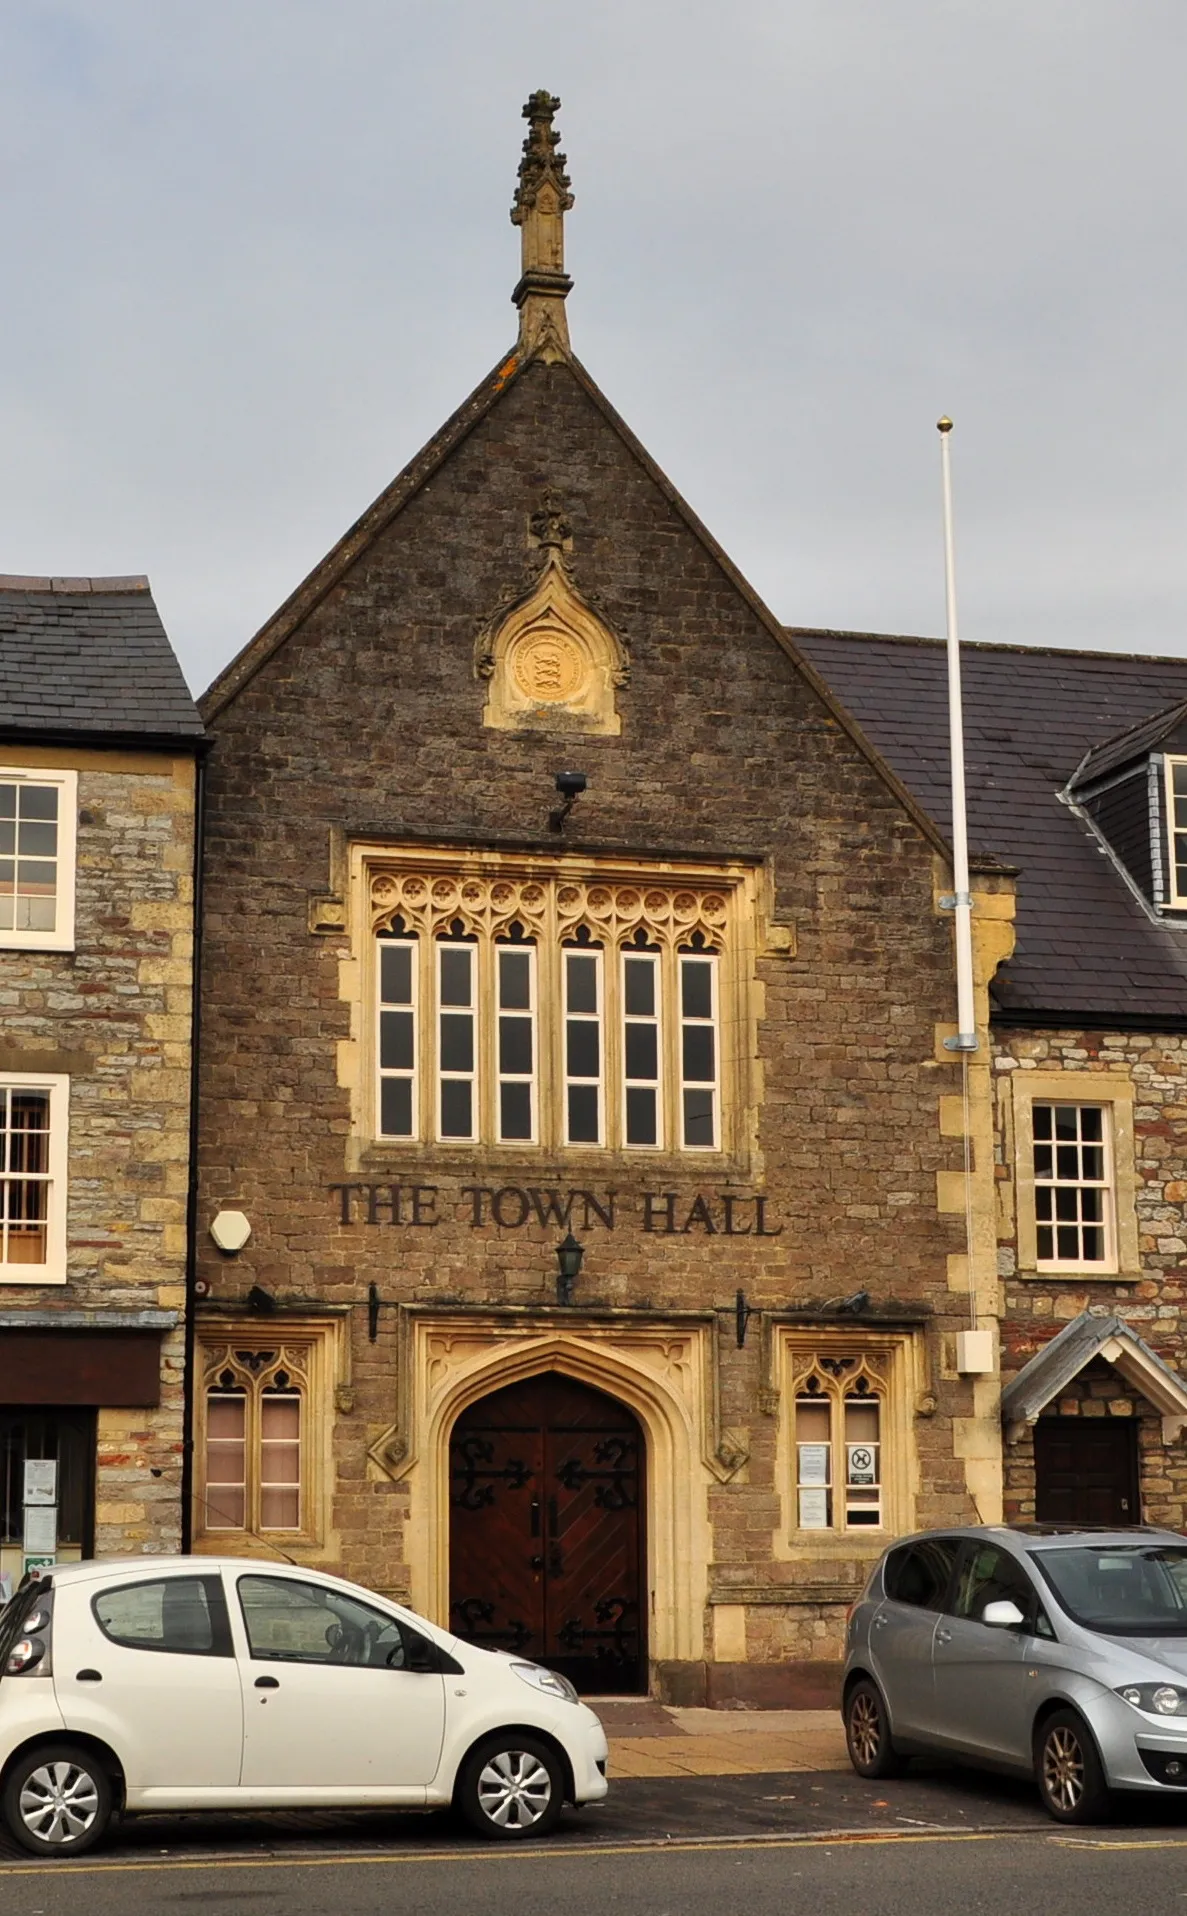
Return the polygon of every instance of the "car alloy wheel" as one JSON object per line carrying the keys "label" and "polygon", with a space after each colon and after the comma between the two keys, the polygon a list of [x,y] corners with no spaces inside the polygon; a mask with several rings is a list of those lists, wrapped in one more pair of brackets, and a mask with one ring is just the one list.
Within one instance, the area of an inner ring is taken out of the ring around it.
{"label": "car alloy wheel", "polygon": [[854,1698],[849,1720],[850,1739],[854,1755],[863,1767],[870,1767],[876,1762],[882,1738],[881,1712],[871,1691],[863,1690]]}
{"label": "car alloy wheel", "polygon": [[1051,1731],[1044,1743],[1042,1761],[1045,1792],[1052,1803],[1067,1815],[1075,1815],[1083,1799],[1085,1783],[1083,1751],[1078,1737],[1070,1727],[1061,1725]]}
{"label": "car alloy wheel", "polygon": [[505,1750],[495,1755],[483,1766],[478,1779],[478,1799],[486,1816],[495,1826],[527,1832],[547,1813],[552,1796],[552,1783],[547,1770],[535,1754],[521,1750]]}
{"label": "car alloy wheel", "polygon": [[901,1775],[904,1764],[892,1741],[885,1701],[879,1688],[870,1678],[862,1678],[848,1691],[844,1706],[844,1720],[849,1756],[856,1773],[869,1781]]}
{"label": "car alloy wheel", "polygon": [[1077,1712],[1063,1708],[1048,1719],[1037,1736],[1035,1746],[1035,1772],[1040,1794],[1048,1812],[1059,1822],[1088,1823],[1103,1815],[1109,1802],[1109,1788],[1093,1738]]}
{"label": "car alloy wheel", "polygon": [[37,1748],[9,1772],[4,1791],[4,1819],[11,1835],[26,1849],[38,1855],[77,1854],[92,1847],[105,1831],[112,1813],[112,1789],[106,1773],[84,1748],[69,1743]]}

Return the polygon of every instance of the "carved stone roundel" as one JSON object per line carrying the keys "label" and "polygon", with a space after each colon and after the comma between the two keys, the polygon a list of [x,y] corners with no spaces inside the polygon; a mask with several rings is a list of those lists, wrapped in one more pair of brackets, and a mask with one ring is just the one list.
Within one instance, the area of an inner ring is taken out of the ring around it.
{"label": "carved stone roundel", "polygon": [[586,663],[579,648],[567,634],[556,628],[532,631],[513,647],[510,663],[517,687],[525,697],[535,703],[563,703],[573,699],[580,689],[586,673]]}

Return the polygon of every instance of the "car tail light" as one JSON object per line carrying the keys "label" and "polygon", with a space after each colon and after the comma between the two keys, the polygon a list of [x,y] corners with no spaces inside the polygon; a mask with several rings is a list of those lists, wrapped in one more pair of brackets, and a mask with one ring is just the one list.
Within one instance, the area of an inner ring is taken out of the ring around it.
{"label": "car tail light", "polygon": [[14,1615],[7,1619],[9,1626],[0,1639],[0,1676],[18,1676],[38,1669],[48,1675],[53,1603],[51,1592],[43,1589],[19,1593],[13,1600]]}
{"label": "car tail light", "polygon": [[45,1657],[47,1646],[43,1638],[26,1636],[21,1638],[11,1647],[5,1667],[5,1675],[17,1675],[26,1673],[34,1669]]}

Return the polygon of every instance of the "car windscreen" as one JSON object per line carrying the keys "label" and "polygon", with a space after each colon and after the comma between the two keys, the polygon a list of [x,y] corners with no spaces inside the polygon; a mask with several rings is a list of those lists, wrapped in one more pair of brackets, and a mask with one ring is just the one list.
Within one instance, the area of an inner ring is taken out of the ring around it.
{"label": "car windscreen", "polygon": [[1108,1635],[1187,1635],[1187,1546],[1107,1544],[1100,1543],[1033,1552],[1042,1574],[1067,1612],[1082,1626]]}

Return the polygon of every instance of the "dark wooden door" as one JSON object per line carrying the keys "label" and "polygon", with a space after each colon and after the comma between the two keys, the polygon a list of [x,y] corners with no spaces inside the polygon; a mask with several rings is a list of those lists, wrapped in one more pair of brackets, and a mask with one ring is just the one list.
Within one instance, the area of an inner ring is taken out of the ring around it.
{"label": "dark wooden door", "polygon": [[1123,1526],[1140,1522],[1136,1442],[1137,1430],[1132,1421],[1072,1418],[1040,1418],[1034,1428],[1037,1521],[1089,1526]]}
{"label": "dark wooden door", "polygon": [[633,1413],[607,1395],[556,1373],[547,1373],[488,1395],[465,1411],[454,1426],[450,1448],[450,1555],[451,1627],[478,1644],[521,1654],[562,1672],[586,1694],[635,1693],[646,1688],[642,1561],[643,1437]]}

